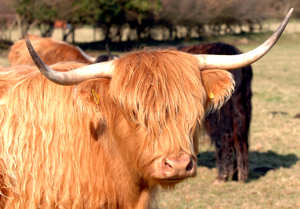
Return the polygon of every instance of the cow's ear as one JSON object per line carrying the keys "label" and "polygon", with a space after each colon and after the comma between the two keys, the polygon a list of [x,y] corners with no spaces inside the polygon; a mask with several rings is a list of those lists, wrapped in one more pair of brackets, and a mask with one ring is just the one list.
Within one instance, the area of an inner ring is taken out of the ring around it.
{"label": "cow's ear", "polygon": [[207,108],[210,109],[216,109],[220,108],[227,99],[229,99],[234,89],[234,84],[235,84],[231,73],[227,71],[223,70],[214,69],[212,70],[205,70],[201,71],[201,74],[203,82],[207,95],[208,99],[207,100]]}

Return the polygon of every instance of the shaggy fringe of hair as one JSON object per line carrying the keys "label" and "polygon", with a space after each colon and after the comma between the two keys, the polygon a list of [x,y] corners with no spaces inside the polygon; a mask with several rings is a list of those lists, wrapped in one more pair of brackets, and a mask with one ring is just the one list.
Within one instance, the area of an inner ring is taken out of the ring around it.
{"label": "shaggy fringe of hair", "polygon": [[[145,51],[134,52],[129,54],[125,57],[116,60],[115,70],[110,87],[110,93],[117,103],[121,105],[125,116],[129,116],[129,120],[134,121],[142,126],[149,134],[149,140],[145,140],[145,145],[142,152],[150,148],[150,152],[168,147],[173,151],[180,150],[191,152],[192,143],[190,130],[194,127],[197,120],[203,118],[204,114],[204,105],[206,101],[206,96],[201,79],[197,61],[192,55],[174,50],[162,50],[158,51],[152,50],[143,50]],[[163,138],[155,144],[151,141],[159,136]]]}

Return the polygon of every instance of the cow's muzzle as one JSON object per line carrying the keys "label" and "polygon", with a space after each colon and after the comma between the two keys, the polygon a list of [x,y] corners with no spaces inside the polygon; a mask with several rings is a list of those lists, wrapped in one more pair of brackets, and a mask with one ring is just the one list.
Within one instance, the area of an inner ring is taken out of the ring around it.
{"label": "cow's muzzle", "polygon": [[153,177],[163,182],[173,182],[175,183],[184,179],[188,177],[191,177],[196,175],[196,166],[197,166],[195,157],[189,154],[183,153],[176,155],[170,155],[166,157],[162,158],[156,160],[155,165],[156,163],[156,170],[153,174]]}

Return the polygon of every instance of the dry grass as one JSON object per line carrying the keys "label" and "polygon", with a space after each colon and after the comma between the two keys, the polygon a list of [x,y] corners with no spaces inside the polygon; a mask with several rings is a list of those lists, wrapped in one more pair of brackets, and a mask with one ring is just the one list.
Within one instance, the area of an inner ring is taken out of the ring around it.
{"label": "dry grass", "polygon": [[[300,34],[296,33],[289,33],[284,35],[271,52],[258,62],[253,65],[254,70],[253,91],[253,114],[250,137],[250,180],[246,183],[229,182],[227,183],[214,183],[217,173],[214,160],[214,149],[210,145],[208,141],[204,139],[201,140],[201,151],[199,157],[201,164],[198,168],[198,176],[178,185],[175,190],[169,191],[159,191],[156,201],[152,208],[169,209],[230,209],[269,209],[300,208],[300,120],[293,117],[300,112],[300,44]],[[250,41],[248,45],[239,45],[240,48],[245,51],[249,50],[261,43],[262,37],[248,37]],[[8,65],[7,58],[7,51],[1,52],[0,66],[4,66]],[[232,42],[236,44],[241,37],[231,37],[219,40]]]}

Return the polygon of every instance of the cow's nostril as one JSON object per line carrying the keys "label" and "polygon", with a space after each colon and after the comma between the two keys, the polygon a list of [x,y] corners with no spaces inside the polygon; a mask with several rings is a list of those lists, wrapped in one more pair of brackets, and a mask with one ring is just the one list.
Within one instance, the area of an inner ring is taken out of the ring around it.
{"label": "cow's nostril", "polygon": [[172,163],[170,161],[166,160],[165,161],[164,163],[165,167],[169,168],[173,168]]}
{"label": "cow's nostril", "polygon": [[194,176],[196,172],[195,165],[196,165],[195,160],[192,155],[185,154],[181,154],[183,155],[173,157],[173,156],[163,159],[164,160],[159,162],[161,162],[162,173],[164,177],[164,178],[177,179],[182,179],[187,177]]}
{"label": "cow's nostril", "polygon": [[193,159],[191,158],[189,163],[188,164],[186,168],[186,171],[188,171],[192,170],[194,165],[193,164]]}

